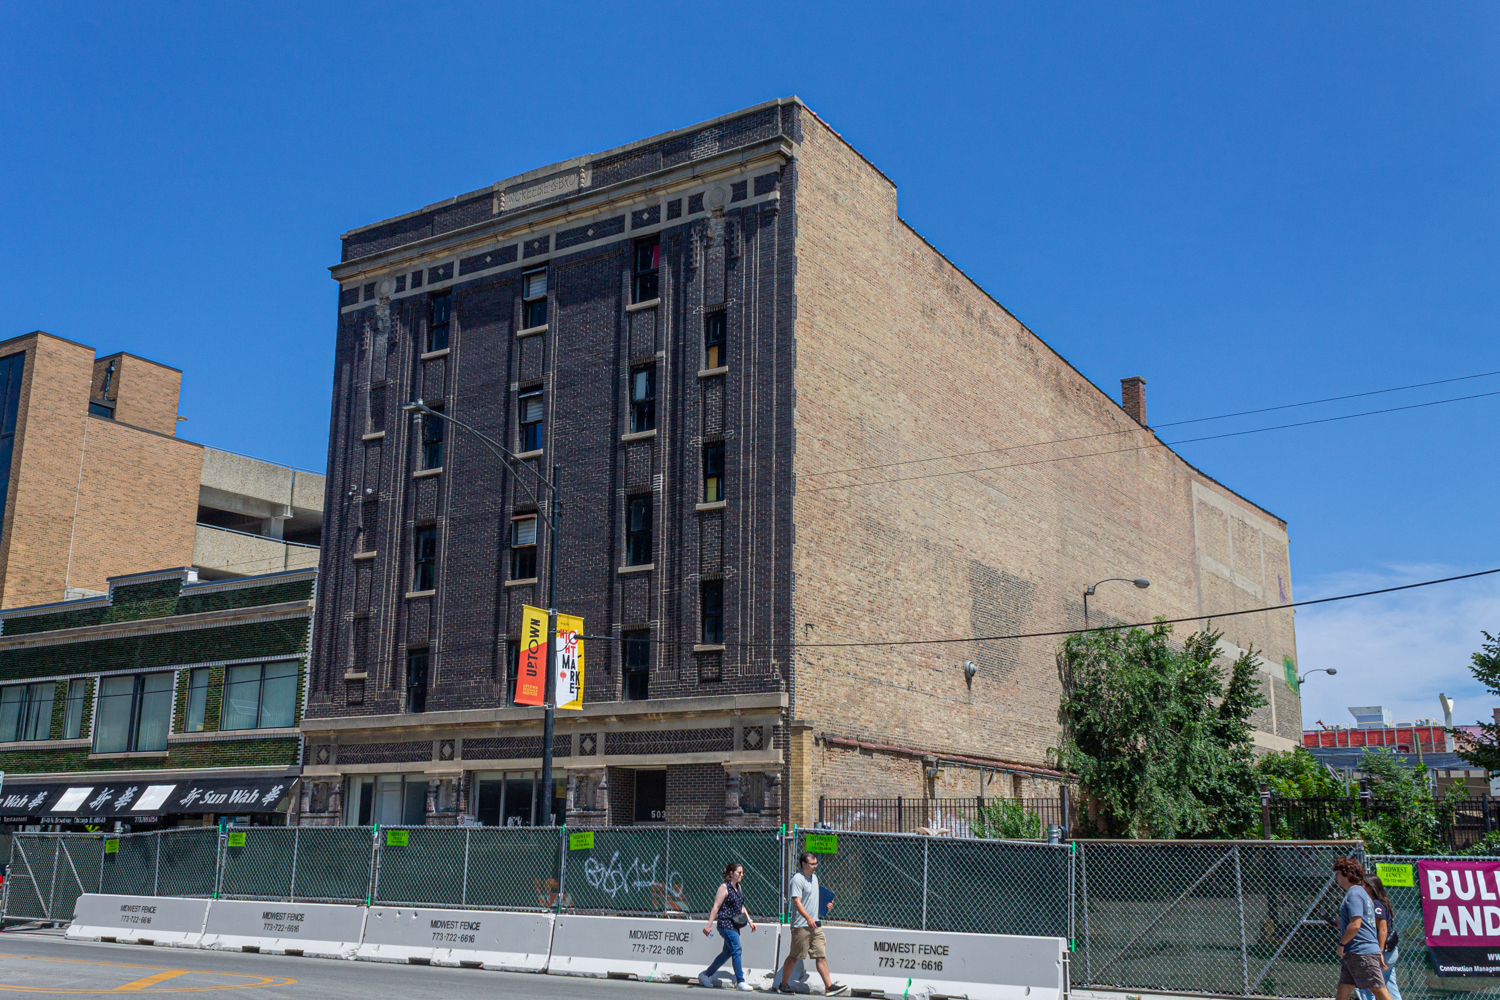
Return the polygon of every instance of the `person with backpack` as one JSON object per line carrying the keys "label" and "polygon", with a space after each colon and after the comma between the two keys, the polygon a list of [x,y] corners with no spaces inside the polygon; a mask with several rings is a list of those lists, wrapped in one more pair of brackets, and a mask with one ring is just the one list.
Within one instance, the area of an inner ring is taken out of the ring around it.
{"label": "person with backpack", "polygon": [[711,936],[716,927],[724,942],[723,949],[707,969],[698,976],[699,984],[706,988],[714,988],[713,976],[726,961],[732,959],[737,991],[750,991],[754,989],[745,979],[740,931],[747,926],[753,934],[758,928],[745,909],[740,885],[744,875],[744,867],[740,862],[732,861],[725,865],[722,882],[717,891],[707,922],[703,928],[704,936]]}
{"label": "person with backpack", "polygon": [[[1367,874],[1364,883],[1367,893],[1372,897],[1377,935],[1382,954],[1385,987],[1392,1000],[1402,1000],[1396,978],[1396,969],[1399,958],[1399,932],[1396,926],[1394,908],[1383,882],[1376,876]],[[1374,1000],[1373,992],[1361,988],[1357,993],[1361,1000]]]}

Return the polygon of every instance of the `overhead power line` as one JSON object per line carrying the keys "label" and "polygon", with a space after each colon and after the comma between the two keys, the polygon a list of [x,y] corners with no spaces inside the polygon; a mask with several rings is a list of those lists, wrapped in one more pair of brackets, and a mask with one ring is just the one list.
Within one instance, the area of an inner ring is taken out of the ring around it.
{"label": "overhead power line", "polygon": [[[1500,391],[1496,391],[1421,403],[1251,429],[1166,442],[1155,440],[1143,444],[1074,455],[1057,456],[1022,462],[922,474],[806,488],[799,493],[814,493],[961,475],[1041,464],[1132,452],[1266,432],[1333,422],[1433,406],[1500,395]],[[1021,445],[1014,448],[1033,447],[1037,445]],[[1039,443],[1066,443],[1061,441]]]}
{"label": "overhead power line", "polygon": [[[1077,629],[1066,629],[1024,633],[909,640],[891,639],[832,642],[727,642],[723,645],[745,648],[848,648],[886,646],[908,646],[965,643],[1055,637],[1094,632],[1147,628],[1162,624],[1176,624],[1217,619],[1284,610],[1415,589],[1445,583],[1477,578],[1500,573],[1500,567],[1489,570],[1360,592],[1241,610]],[[654,645],[695,645],[694,641],[662,640],[648,640]],[[585,636],[587,640],[619,641],[621,636]]]}
{"label": "overhead power line", "polygon": [[[1193,418],[1154,425],[1157,429],[1219,420],[1340,401],[1500,375],[1500,370],[1470,375],[1286,404],[1206,417]],[[807,472],[802,475],[809,477],[842,474],[952,459],[971,457],[1051,444],[1067,443],[1132,433],[1139,429],[1132,427],[1084,435],[960,453],[954,453],[854,467]]]}

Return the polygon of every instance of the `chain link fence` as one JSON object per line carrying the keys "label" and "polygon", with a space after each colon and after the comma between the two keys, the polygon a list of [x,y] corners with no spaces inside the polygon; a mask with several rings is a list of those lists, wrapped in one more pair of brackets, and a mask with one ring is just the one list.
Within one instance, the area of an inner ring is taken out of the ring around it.
{"label": "chain link fence", "polygon": [[[1494,979],[1478,978],[1445,978],[1437,976],[1427,952],[1420,891],[1413,877],[1413,886],[1399,886],[1383,880],[1392,905],[1394,926],[1400,937],[1396,967],[1396,982],[1404,1000],[1445,1000],[1464,995],[1482,995],[1495,996],[1500,993],[1500,982]],[[1373,875],[1377,864],[1395,864],[1412,866],[1414,876],[1417,862],[1423,860],[1454,860],[1453,856],[1387,856],[1371,855],[1366,866]],[[1486,857],[1462,860],[1491,860]]]}

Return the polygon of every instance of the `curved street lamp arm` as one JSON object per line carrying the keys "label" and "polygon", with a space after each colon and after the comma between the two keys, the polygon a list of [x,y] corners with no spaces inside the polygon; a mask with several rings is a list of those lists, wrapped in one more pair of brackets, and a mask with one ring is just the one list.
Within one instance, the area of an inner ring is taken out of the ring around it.
{"label": "curved street lamp arm", "polygon": [[[415,412],[445,420],[471,433],[489,448],[518,481],[534,504],[541,506],[537,498],[527,486],[512,462],[512,460],[537,477],[544,486],[555,492],[554,487],[541,472],[528,466],[513,453],[488,436],[469,425],[440,411],[434,410],[419,399],[415,402],[402,405],[404,411]],[[555,506],[556,500],[555,494],[552,499]]]}

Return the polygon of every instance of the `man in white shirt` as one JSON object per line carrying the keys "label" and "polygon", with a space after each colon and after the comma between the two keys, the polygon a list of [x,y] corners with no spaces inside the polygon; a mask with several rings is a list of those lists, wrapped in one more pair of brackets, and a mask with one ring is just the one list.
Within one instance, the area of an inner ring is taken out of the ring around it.
{"label": "man in white shirt", "polygon": [[816,873],[818,858],[810,852],[803,852],[799,857],[799,870],[791,879],[792,931],[792,943],[776,989],[778,993],[791,994],[795,992],[790,985],[790,976],[797,961],[810,957],[815,960],[817,970],[823,981],[826,995],[831,997],[848,995],[850,991],[847,985],[833,983],[826,958],[826,943],[824,934],[816,915],[819,909],[820,887]]}

